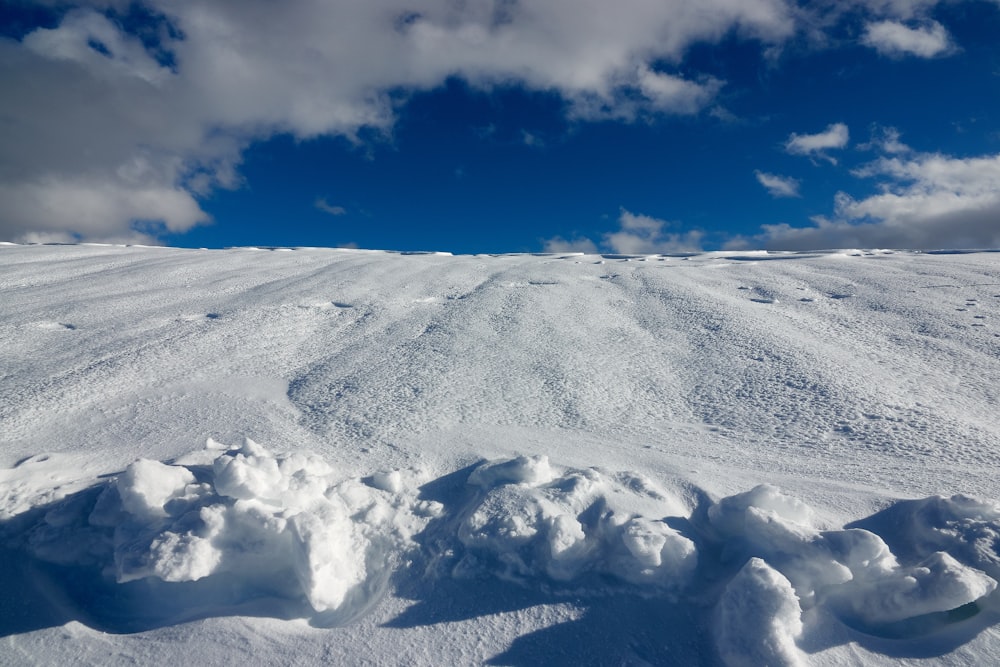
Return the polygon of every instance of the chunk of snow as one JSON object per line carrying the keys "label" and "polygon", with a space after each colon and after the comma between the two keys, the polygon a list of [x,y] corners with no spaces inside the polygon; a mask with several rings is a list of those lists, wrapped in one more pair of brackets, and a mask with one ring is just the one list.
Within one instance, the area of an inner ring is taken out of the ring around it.
{"label": "chunk of snow", "polygon": [[184,497],[190,486],[195,484],[195,477],[188,469],[178,466],[172,466],[156,461],[141,459],[129,465],[120,478],[117,486],[123,509],[130,514],[145,519],[168,516],[167,505],[171,500]]}
{"label": "chunk of snow", "polygon": [[489,489],[500,484],[525,484],[532,485],[549,483],[554,477],[555,473],[551,467],[547,456],[543,455],[523,456],[512,459],[484,464],[478,467],[469,477],[468,483],[485,489]]}
{"label": "chunk of snow", "polygon": [[636,583],[660,583],[668,585],[686,581],[692,574],[697,564],[697,551],[693,542],[680,534],[662,521],[656,521],[643,517],[632,518],[622,527],[621,538],[631,558],[624,559],[619,558],[612,561],[612,571],[624,580]]}
{"label": "chunk of snow", "polygon": [[340,608],[351,591],[363,583],[367,574],[365,560],[365,553],[369,544],[347,515],[342,506],[331,503],[318,512],[297,514],[289,521],[293,534],[293,556],[296,575],[312,607],[320,612]]}
{"label": "chunk of snow", "polygon": [[858,619],[870,624],[885,624],[937,612],[949,611],[989,595],[996,589],[998,583],[982,572],[963,565],[944,552],[937,552],[916,566],[898,569],[878,577],[860,577],[837,593],[835,598],[843,602]]}
{"label": "chunk of snow", "polygon": [[718,603],[716,626],[716,641],[720,656],[727,667],[792,666],[805,664],[800,651],[794,641],[802,633],[801,609],[791,584],[783,575],[758,558],[751,558],[727,585]]}
{"label": "chunk of snow", "polygon": [[521,458],[485,463],[471,473],[469,480],[486,493],[461,524],[457,535],[470,554],[458,571],[464,573],[471,561],[492,569],[497,576],[569,582],[587,573],[611,574],[624,582],[679,588],[685,586],[698,562],[695,544],[662,521],[633,515],[624,508],[639,500],[658,507],[664,516],[682,504],[657,492],[636,476],[603,474],[595,470],[567,470],[558,476],[545,457]]}

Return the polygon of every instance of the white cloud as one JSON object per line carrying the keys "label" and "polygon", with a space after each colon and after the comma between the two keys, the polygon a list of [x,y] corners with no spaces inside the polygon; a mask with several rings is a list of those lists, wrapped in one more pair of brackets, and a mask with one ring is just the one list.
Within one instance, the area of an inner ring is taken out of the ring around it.
{"label": "white cloud", "polygon": [[848,127],[843,123],[835,123],[829,125],[824,131],[814,134],[802,134],[792,133],[786,142],[785,148],[788,153],[813,157],[821,157],[836,165],[836,159],[826,155],[825,151],[829,149],[840,149],[847,146],[849,139]]}
{"label": "white cloud", "polygon": [[756,170],[754,173],[759,183],[766,188],[771,196],[776,198],[787,197],[800,197],[799,189],[800,185],[800,181],[790,177],[786,177]]}
{"label": "white cloud", "polygon": [[682,233],[673,233],[664,231],[672,225],[667,221],[640,214],[634,214],[623,208],[618,221],[620,226],[618,231],[605,234],[603,238],[604,244],[614,252],[621,254],[647,254],[681,252],[696,252],[702,250],[702,232],[695,230]]}
{"label": "white cloud", "polygon": [[571,239],[566,239],[560,236],[557,236],[544,241],[543,248],[545,252],[559,253],[576,252],[581,252],[589,254],[596,254],[598,251],[597,245],[590,239],[578,237]]}
{"label": "white cloud", "polygon": [[[34,182],[0,183],[0,200],[4,217],[4,229],[13,230],[15,238],[25,241],[67,241],[86,240],[108,242],[154,243],[157,231],[182,232],[210,220],[190,193],[180,188],[155,184],[146,185],[130,184],[119,187],[114,179],[68,178],[49,178]],[[46,221],[46,226],[38,226],[38,219]]]}
{"label": "white cloud", "polygon": [[926,58],[930,58],[944,54],[953,50],[951,39],[944,26],[935,21],[915,27],[910,27],[901,22],[886,20],[867,24],[861,43],[877,50],[881,54],[893,57],[898,57],[910,55]]}
{"label": "white cloud", "polygon": [[807,249],[849,247],[876,247],[922,249],[947,248],[1000,248],[1000,155],[960,159],[934,153],[881,158],[854,172],[857,177],[880,179],[878,194],[858,199],[842,192],[836,196],[833,218],[815,218],[813,227],[797,228],[786,224],[765,226],[762,236],[737,241],[739,245],[757,245],[777,249]]}
{"label": "white cloud", "polygon": [[889,175],[894,181],[908,184],[907,192],[928,192],[947,190],[963,196],[971,195],[992,194],[1000,192],[1000,155],[960,159],[936,153],[924,153],[907,160],[897,157],[880,159],[853,171],[856,176],[867,178]]}
{"label": "white cloud", "polygon": [[[0,200],[0,237],[23,238],[29,233],[74,234],[86,239],[133,235],[136,214],[178,230],[207,219],[196,199],[219,187],[237,187],[240,155],[250,143],[284,132],[299,138],[336,134],[352,137],[363,127],[388,131],[406,94],[439,86],[449,76],[459,76],[478,88],[510,83],[561,95],[571,117],[632,119],[660,113],[695,114],[709,104],[723,82],[670,72],[693,42],[719,40],[733,34],[777,44],[794,34],[796,13],[787,0],[620,0],[558,0],[542,3],[436,0],[371,0],[367,2],[337,2],[242,0],[147,0],[141,5],[160,21],[160,44],[146,45],[104,15],[109,7],[128,12],[129,2],[82,1],[53,29],[37,29],[19,41],[0,39],[0,182],[6,195]],[[82,183],[111,196],[85,226],[45,202],[68,202],[66,192]]]}
{"label": "white cloud", "polygon": [[857,146],[858,150],[875,150],[889,154],[901,154],[908,153],[912,151],[910,147],[901,141],[901,134],[896,128],[890,127],[875,127],[872,132],[872,137],[871,141]]}
{"label": "white cloud", "polygon": [[578,237],[568,240],[559,236],[544,241],[543,245],[545,252],[575,252],[596,253],[600,250],[617,254],[634,255],[689,252],[699,252],[703,249],[702,244],[703,232],[696,230],[684,232],[674,232],[668,231],[673,224],[664,220],[641,214],[635,214],[622,207],[618,220],[618,230],[603,234],[600,246],[588,238]]}
{"label": "white cloud", "polygon": [[66,15],[58,29],[40,29],[26,35],[22,43],[25,48],[46,58],[74,62],[81,65],[87,70],[100,76],[117,77],[135,77],[153,84],[163,82],[169,75],[169,69],[162,67],[149,55],[140,41],[125,35],[107,18],[99,13],[83,10],[72,10]]}
{"label": "white cloud", "polygon": [[707,78],[699,82],[695,82],[672,75],[653,71],[643,64],[638,71],[638,86],[644,97],[654,109],[668,113],[691,114],[696,113],[706,106],[716,95],[722,84],[718,79]]}
{"label": "white cloud", "polygon": [[903,19],[909,19],[923,15],[937,4],[941,4],[942,0],[854,0],[854,2],[876,15],[883,15]]}
{"label": "white cloud", "polygon": [[524,145],[533,148],[544,148],[546,144],[545,140],[539,136],[528,131],[521,129],[521,138]]}
{"label": "white cloud", "polygon": [[324,198],[319,198],[313,203],[316,209],[334,216],[341,216],[346,214],[347,212],[344,207],[337,205],[332,205]]}

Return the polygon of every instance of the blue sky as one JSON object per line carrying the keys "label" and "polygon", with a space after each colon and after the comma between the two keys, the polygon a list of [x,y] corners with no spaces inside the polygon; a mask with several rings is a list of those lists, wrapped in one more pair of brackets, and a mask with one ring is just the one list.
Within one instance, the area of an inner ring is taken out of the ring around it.
{"label": "blue sky", "polygon": [[528,3],[511,0],[373,0],[368,3],[246,0],[61,3],[19,1],[0,6],[0,240],[35,242],[109,241],[196,246],[331,246],[456,252],[589,251],[636,253],[748,248],[799,249],[842,247],[1000,247],[1000,3],[995,1],[869,0],[818,2],[710,0],[556,0]]}

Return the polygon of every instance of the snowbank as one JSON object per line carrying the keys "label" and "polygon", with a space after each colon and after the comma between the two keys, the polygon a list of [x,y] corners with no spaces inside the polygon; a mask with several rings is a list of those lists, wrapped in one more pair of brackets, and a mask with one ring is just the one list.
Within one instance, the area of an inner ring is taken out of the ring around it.
{"label": "snowbank", "polygon": [[[465,577],[470,567],[493,572],[497,577],[559,586],[595,574],[612,577],[604,586],[639,585],[643,594],[698,599],[700,586],[724,585],[717,603],[713,632],[721,658],[730,665],[794,665],[802,659],[794,641],[802,632],[802,612],[819,607],[848,626],[872,635],[915,636],[940,628],[953,620],[944,613],[973,604],[986,605],[997,586],[1000,516],[995,505],[961,497],[905,501],[883,512],[886,535],[908,551],[902,563],[879,534],[865,529],[820,530],[811,507],[767,484],[711,504],[702,518],[637,476],[610,475],[593,469],[557,471],[543,456],[483,464],[469,479],[484,491],[460,525],[458,539],[467,551],[455,573]],[[574,594],[598,593],[590,577],[589,587],[573,587]]]}
{"label": "snowbank", "polygon": [[[243,602],[264,600],[280,618],[291,613],[279,601],[302,601],[299,613],[321,626],[343,623],[368,611],[391,582],[441,576],[409,565],[419,549],[432,558],[451,554],[450,580],[473,588],[483,575],[555,596],[570,594],[580,601],[625,592],[675,605],[710,605],[714,610],[700,631],[714,637],[719,660],[729,665],[801,665],[805,655],[797,643],[803,634],[805,612],[820,607],[825,613],[810,616],[870,634],[905,639],[966,620],[991,603],[1000,573],[1000,507],[964,496],[900,502],[850,528],[821,530],[809,506],[768,484],[697,507],[637,474],[559,467],[541,455],[483,462],[470,471],[462,501],[449,507],[422,498],[421,477],[412,471],[383,471],[363,479],[344,478],[318,456],[296,452],[277,456],[248,439],[242,447],[229,448],[210,441],[207,450],[172,464],[140,459],[111,481],[51,504],[29,522],[16,516],[5,524],[7,542],[40,561],[60,565],[69,573],[90,569],[120,587],[139,581],[161,582],[148,605],[167,604],[180,617],[221,614]],[[422,531],[432,520],[454,532],[425,542]],[[215,599],[221,581],[228,592],[224,605]]]}
{"label": "snowbank", "polygon": [[[324,613],[321,622],[343,622],[363,612],[382,593],[398,554],[409,547],[411,535],[436,511],[428,502],[407,508],[401,494],[341,477],[321,458],[298,452],[276,456],[248,438],[243,446],[229,449],[209,440],[207,451],[215,457],[210,465],[175,465],[139,459],[98,492],[71,497],[45,512],[40,521],[25,532],[29,552],[38,559],[66,566],[95,566],[119,584],[148,579],[170,583],[193,582],[225,575],[231,592],[227,605],[263,596],[305,600],[314,614]],[[414,474],[397,471],[393,475],[398,491],[416,482]],[[191,603],[212,608],[212,599],[200,599]],[[167,597],[174,595],[169,588],[158,589]]]}

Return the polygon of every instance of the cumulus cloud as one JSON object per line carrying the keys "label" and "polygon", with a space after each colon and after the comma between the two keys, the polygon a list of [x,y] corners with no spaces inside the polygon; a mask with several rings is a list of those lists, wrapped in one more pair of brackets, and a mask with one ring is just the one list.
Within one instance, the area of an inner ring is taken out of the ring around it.
{"label": "cumulus cloud", "polygon": [[799,228],[785,224],[764,226],[764,233],[752,239],[741,239],[735,245],[757,245],[769,248],[795,250],[848,247],[929,249],[942,248],[1000,248],[1000,154],[973,158],[956,158],[936,153],[920,153],[899,157],[883,157],[853,172],[857,177],[878,180],[879,193],[858,199],[842,192],[836,194],[833,217],[817,217],[811,227]]}
{"label": "cumulus cloud", "polygon": [[[29,242],[73,242],[81,240],[128,243],[155,243],[158,232],[183,232],[198,224],[208,222],[209,218],[189,192],[167,184],[118,184],[114,179],[53,177],[34,181],[23,181],[13,184],[0,182],[0,208],[4,216],[4,229],[13,230],[18,239]],[[39,229],[38,218],[45,220],[47,224]]]}
{"label": "cumulus cloud", "polygon": [[794,178],[782,176],[756,170],[755,173],[756,178],[761,185],[766,188],[770,195],[775,198],[790,197],[800,197],[799,189],[800,185],[800,181]]}
{"label": "cumulus cloud", "polygon": [[881,54],[892,57],[913,56],[929,58],[945,54],[953,50],[951,39],[944,26],[935,21],[913,27],[897,21],[886,20],[867,24],[861,43],[877,50]]}
{"label": "cumulus cloud", "polygon": [[825,151],[829,149],[840,149],[847,146],[849,139],[849,130],[845,123],[835,123],[827,126],[824,131],[814,134],[802,134],[792,133],[786,142],[785,148],[788,153],[813,157],[821,157],[836,165],[836,159],[827,155]]}
{"label": "cumulus cloud", "polygon": [[342,206],[330,204],[325,198],[319,198],[313,203],[316,209],[334,216],[341,216],[347,213],[346,209]]}
{"label": "cumulus cloud", "polygon": [[[662,2],[582,0],[537,3],[436,0],[379,0],[351,3],[249,0],[112,2],[81,1],[52,28],[38,28],[18,40],[0,39],[0,187],[0,236],[17,240],[44,233],[85,239],[130,237],[157,226],[179,232],[208,220],[198,199],[220,187],[238,187],[240,155],[249,144],[285,132],[299,139],[333,134],[355,137],[364,127],[388,132],[406,95],[438,86],[450,76],[459,76],[477,88],[516,84],[562,96],[569,116],[583,120],[607,118],[628,120],[658,114],[693,114],[709,106],[723,82],[673,70],[693,42],[714,42],[734,34],[776,45],[796,32],[796,10],[785,0],[666,0]],[[122,28],[129,13],[141,12],[143,39]]]}

